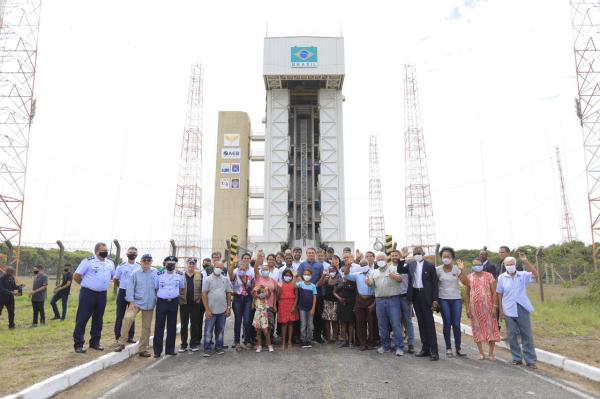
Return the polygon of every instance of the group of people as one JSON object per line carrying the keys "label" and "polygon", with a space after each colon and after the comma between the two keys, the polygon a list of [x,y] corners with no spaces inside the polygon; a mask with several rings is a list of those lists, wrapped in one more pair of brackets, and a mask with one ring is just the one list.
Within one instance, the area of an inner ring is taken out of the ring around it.
{"label": "group of people", "polygon": [[[134,343],[136,314],[143,313],[139,355],[143,357],[161,357],[163,350],[168,355],[203,349],[204,357],[225,353],[224,335],[226,320],[233,314],[234,323],[233,346],[235,350],[274,351],[274,344],[278,342],[282,351],[290,351],[296,343],[307,349],[315,342],[335,344],[342,348],[355,347],[361,350],[377,349],[378,353],[394,352],[397,357],[409,353],[435,361],[439,359],[434,312],[441,312],[447,356],[465,356],[461,346],[461,320],[463,300],[481,360],[485,359],[484,344],[488,346],[487,359],[494,360],[495,343],[500,340],[500,320],[504,319],[514,365],[524,364],[535,369],[536,361],[530,317],[533,308],[527,294],[527,286],[540,276],[537,270],[521,252],[518,257],[525,269],[510,254],[509,247],[500,247],[500,264],[492,265],[485,250],[474,260],[471,272],[467,274],[464,264],[448,246],[440,250],[441,265],[436,266],[426,258],[423,248],[393,250],[389,255],[368,251],[364,254],[346,247],[340,257],[333,249],[306,249],[304,260],[301,247],[266,256],[260,249],[254,257],[247,252],[225,264],[219,251],[199,264],[195,258],[187,258],[184,272],[176,270],[178,259],[173,256],[165,257],[161,271],[152,267],[152,256],[144,253],[137,264],[138,253],[135,247],[128,248],[126,261],[115,268],[104,243],[97,243],[92,256],[82,261],[73,275],[66,266],[62,281],[55,291],[53,302],[55,317],[64,319],[71,280],[81,285],[73,339],[75,352],[84,353],[84,336],[88,320],[92,320],[88,348],[103,351],[100,341],[108,288],[112,280],[118,288],[115,330],[115,351],[122,351],[127,343]],[[44,322],[43,302],[48,281],[40,267],[31,294],[34,311],[34,323]],[[8,272],[0,278],[0,303],[4,306],[9,295],[18,295],[13,276]],[[415,353],[413,313],[418,322],[421,350]],[[148,347],[153,317],[155,321],[152,355]],[[175,347],[178,313],[181,324],[179,349]],[[62,316],[57,313],[56,301],[63,300]]]}
{"label": "group of people", "polygon": [[[45,273],[45,269],[43,265],[38,265],[33,267],[32,274],[33,272],[32,288],[27,294],[31,301],[33,314],[32,327],[45,324],[46,320],[45,315],[45,302],[47,298],[48,282],[48,277]],[[15,320],[15,297],[23,295],[23,285],[17,285],[15,278],[15,271],[13,267],[9,266],[0,275],[0,315],[5,307],[8,314],[9,329],[13,329],[16,327]],[[59,284],[54,288],[54,292],[50,303],[53,310],[54,316],[52,320],[65,320],[67,311],[67,306],[72,277],[70,264],[66,264],[63,269],[62,278]],[[60,299],[62,307],[62,313],[60,313],[57,304]]]}

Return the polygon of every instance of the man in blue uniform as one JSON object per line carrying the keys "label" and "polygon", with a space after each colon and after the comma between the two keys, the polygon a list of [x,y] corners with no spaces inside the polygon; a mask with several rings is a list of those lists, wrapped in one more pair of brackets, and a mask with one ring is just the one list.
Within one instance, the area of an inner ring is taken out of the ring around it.
{"label": "man in blue uniform", "polygon": [[[116,316],[114,328],[115,340],[119,341],[123,319],[125,315],[126,310],[129,303],[126,299],[126,291],[130,277],[135,271],[140,269],[141,265],[135,261],[138,255],[136,247],[129,247],[127,251],[127,261],[122,263],[116,268],[113,282],[115,286],[119,286],[116,302]],[[133,322],[128,332],[128,336],[127,343],[135,343],[134,337],[135,331],[135,322]]]}
{"label": "man in blue uniform", "polygon": [[166,323],[167,333],[165,345],[165,353],[168,355],[176,355],[175,348],[177,316],[179,301],[179,296],[184,293],[185,283],[182,274],[174,271],[178,260],[175,256],[169,256],[165,258],[163,263],[165,270],[159,273],[155,281],[155,286],[157,293],[155,328],[153,341],[154,357],[157,358],[161,356],[163,347],[163,340],[165,325]]}
{"label": "man in blue uniform", "polygon": [[106,304],[107,292],[110,282],[114,274],[114,263],[108,257],[108,249],[105,243],[100,242],[95,245],[94,251],[95,255],[83,260],[77,268],[73,277],[74,281],[81,285],[75,328],[73,334],[75,353],[86,353],[82,345],[85,343],[84,336],[87,324],[91,316],[92,322],[90,333],[91,337],[89,343],[90,348],[101,351],[104,350],[100,343],[104,312]]}

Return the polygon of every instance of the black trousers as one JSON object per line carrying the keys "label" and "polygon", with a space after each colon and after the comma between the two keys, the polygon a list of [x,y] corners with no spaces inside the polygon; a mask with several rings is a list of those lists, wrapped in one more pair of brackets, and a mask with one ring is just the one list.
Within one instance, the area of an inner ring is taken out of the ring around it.
{"label": "black trousers", "polygon": [[6,307],[8,314],[8,316],[9,328],[13,328],[15,325],[14,321],[15,317],[15,304],[14,297],[13,295],[10,295],[6,296],[0,296],[0,314],[5,306]]}
{"label": "black trousers", "polygon": [[420,337],[422,344],[422,351],[427,353],[434,354],[438,353],[437,339],[433,314],[431,308],[422,292],[415,289],[413,296],[413,306],[417,318]]}
{"label": "black trousers", "polygon": [[45,301],[32,301],[33,313],[33,324],[36,325],[38,324],[38,317],[39,315],[39,320],[41,324],[45,324],[45,312],[44,307]]}
{"label": "black trousers", "polygon": [[313,339],[318,340],[322,339],[323,323],[322,319],[323,307],[323,297],[318,294],[315,309],[315,313],[313,317]]}
{"label": "black trousers", "polygon": [[[116,316],[114,328],[115,338],[118,341],[120,337],[123,320],[126,311],[129,303],[125,299],[126,294],[126,290],[119,288],[118,293],[116,300]],[[128,333],[128,340],[133,340],[135,332],[135,320],[131,325],[131,327]]]}
{"label": "black trousers", "polygon": [[188,347],[188,323],[191,336],[189,344],[190,347],[197,347],[200,345],[201,337],[200,339],[202,321],[200,321],[200,304],[194,302],[190,304],[183,304],[179,306],[181,327],[180,331],[181,339],[181,347],[186,348]]}
{"label": "black trousers", "polygon": [[175,351],[176,330],[178,306],[178,296],[175,299],[169,300],[158,298],[156,303],[155,326],[153,342],[153,346],[154,354],[158,356],[162,355],[164,331],[166,324],[167,334],[164,345],[166,353],[174,353]]}

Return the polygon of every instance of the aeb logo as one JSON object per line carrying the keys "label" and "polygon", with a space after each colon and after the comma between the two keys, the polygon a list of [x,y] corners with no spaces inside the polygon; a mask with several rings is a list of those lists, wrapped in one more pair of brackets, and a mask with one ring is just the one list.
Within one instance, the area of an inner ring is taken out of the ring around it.
{"label": "aeb logo", "polygon": [[318,67],[318,62],[317,47],[312,46],[308,47],[291,47],[291,67],[297,68]]}

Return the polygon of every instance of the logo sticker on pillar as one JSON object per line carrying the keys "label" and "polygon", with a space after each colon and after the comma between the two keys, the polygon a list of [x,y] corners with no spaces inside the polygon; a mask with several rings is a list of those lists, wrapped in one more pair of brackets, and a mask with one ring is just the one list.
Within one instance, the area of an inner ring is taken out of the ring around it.
{"label": "logo sticker on pillar", "polygon": [[235,174],[239,174],[241,169],[241,167],[239,163],[233,163],[231,164],[230,173]]}
{"label": "logo sticker on pillar", "polygon": [[224,136],[224,141],[223,146],[226,147],[239,147],[240,145],[240,134],[238,133],[225,133]]}
{"label": "logo sticker on pillar", "polygon": [[221,173],[223,174],[227,174],[231,173],[231,164],[229,163],[221,163]]}
{"label": "logo sticker on pillar", "polygon": [[[230,179],[228,178],[221,178],[220,181],[220,189],[221,189],[225,190],[230,188]],[[239,182],[238,183],[239,185]]]}
{"label": "logo sticker on pillar", "polygon": [[312,46],[308,47],[291,47],[291,68],[313,68],[318,66],[317,47]]}
{"label": "logo sticker on pillar", "polygon": [[241,155],[241,149],[238,147],[234,148],[223,148],[222,151],[222,159],[240,159]]}
{"label": "logo sticker on pillar", "polygon": [[231,189],[240,189],[240,179],[236,178],[233,178],[231,181]]}

